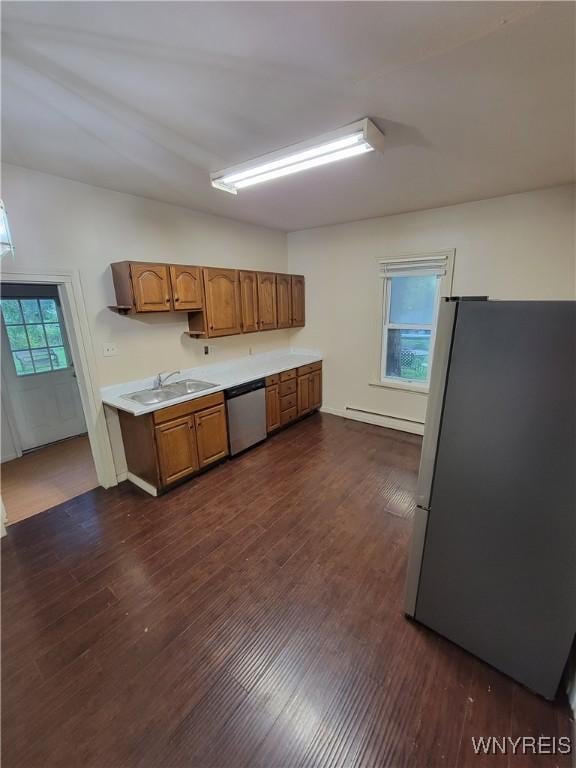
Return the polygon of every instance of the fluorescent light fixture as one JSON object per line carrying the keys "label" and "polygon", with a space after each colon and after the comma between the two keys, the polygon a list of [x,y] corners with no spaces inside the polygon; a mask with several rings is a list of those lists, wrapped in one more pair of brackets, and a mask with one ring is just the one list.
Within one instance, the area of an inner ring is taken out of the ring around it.
{"label": "fluorescent light fixture", "polygon": [[312,140],[300,143],[241,164],[210,174],[212,186],[231,193],[236,194],[238,190],[295,173],[366,153],[376,149],[383,151],[383,135],[367,117],[348,126],[336,130]]}

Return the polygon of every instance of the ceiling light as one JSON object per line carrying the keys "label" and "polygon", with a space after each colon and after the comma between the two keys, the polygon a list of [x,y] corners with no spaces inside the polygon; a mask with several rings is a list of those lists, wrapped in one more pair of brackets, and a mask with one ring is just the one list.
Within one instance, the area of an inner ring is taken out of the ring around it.
{"label": "ceiling light", "polygon": [[210,174],[212,186],[234,194],[240,189],[365,153],[376,149],[383,151],[383,135],[370,119],[366,118],[352,124],[311,140],[297,144],[238,165]]}

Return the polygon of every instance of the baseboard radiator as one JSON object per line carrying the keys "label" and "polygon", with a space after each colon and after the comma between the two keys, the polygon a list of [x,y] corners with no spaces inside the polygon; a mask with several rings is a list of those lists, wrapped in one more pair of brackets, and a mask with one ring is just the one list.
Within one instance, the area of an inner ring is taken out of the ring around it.
{"label": "baseboard radiator", "polygon": [[334,415],[379,426],[386,428],[393,429],[414,434],[422,435],[424,430],[424,423],[422,420],[406,418],[391,414],[386,414],[365,409],[347,406],[343,409],[335,409],[324,405],[321,410]]}
{"label": "baseboard radiator", "polygon": [[349,406],[346,406],[346,411],[353,413],[363,414],[392,420],[400,422],[405,422],[423,426],[424,422],[423,420],[413,419],[405,417],[401,417],[396,415],[362,409]]}

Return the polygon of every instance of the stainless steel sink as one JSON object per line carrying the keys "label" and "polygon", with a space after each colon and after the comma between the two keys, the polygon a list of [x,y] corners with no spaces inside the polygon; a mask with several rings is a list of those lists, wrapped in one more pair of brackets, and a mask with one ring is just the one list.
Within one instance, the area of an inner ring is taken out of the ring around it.
{"label": "stainless steel sink", "polygon": [[187,394],[194,394],[198,392],[219,386],[216,384],[199,380],[186,379],[158,388],[152,388],[125,395],[124,397],[144,405],[153,405],[173,399],[181,397]]}
{"label": "stainless steel sink", "polygon": [[213,383],[200,380],[188,379],[175,382],[170,385],[166,388],[176,391],[180,393],[179,396],[186,394],[191,394],[215,387],[219,385]]}
{"label": "stainless steel sink", "polygon": [[125,396],[126,398],[137,402],[144,405],[150,405],[155,404],[181,396],[180,393],[177,393],[167,388],[158,388],[156,389],[149,389],[130,394]]}

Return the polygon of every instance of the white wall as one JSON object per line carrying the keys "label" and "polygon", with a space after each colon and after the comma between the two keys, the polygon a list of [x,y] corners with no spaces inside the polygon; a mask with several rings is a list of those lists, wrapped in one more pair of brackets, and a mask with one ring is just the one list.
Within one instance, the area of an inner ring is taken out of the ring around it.
{"label": "white wall", "polygon": [[503,299],[566,299],[575,297],[574,187],[563,186],[448,207],[292,233],[288,237],[288,271],[305,274],[307,283],[307,324],[293,338],[294,344],[322,349],[325,356],[324,407],[340,414],[348,406],[402,418],[424,421],[427,395],[371,386],[378,379],[381,291],[376,261],[379,257],[456,248],[453,295],[483,295]]}
{"label": "white wall", "polygon": [[1,422],[0,427],[0,463],[12,460],[19,457],[21,455],[14,439],[7,414],[3,393],[0,405]]}
{"label": "white wall", "polygon": [[[280,330],[209,340],[216,352],[207,358],[202,353],[203,341],[186,336],[187,313],[128,317],[119,315],[106,308],[116,303],[109,264],[114,261],[135,260],[236,267],[285,272],[287,268],[287,247],[284,233],[241,223],[138,197],[111,191],[10,165],[3,165],[2,197],[6,204],[16,253],[15,258],[5,260],[3,268],[12,272],[32,273],[56,272],[60,269],[79,271],[96,361],[97,387],[152,375],[161,370],[189,367],[248,354],[250,347],[254,354],[290,344],[291,331]],[[118,475],[122,476],[126,469],[117,416],[108,412],[106,416]],[[102,346],[108,340],[117,343],[119,356],[103,357]]]}
{"label": "white wall", "polygon": [[[288,344],[289,331],[274,331],[211,340],[216,355],[206,358],[202,353],[203,342],[183,335],[187,325],[187,313],[171,313],[125,317],[110,311],[107,306],[116,303],[109,264],[114,261],[127,260],[154,261],[249,268],[284,272],[287,268],[286,237],[284,233],[253,226],[134,196],[115,192],[10,165],[4,165],[2,197],[6,204],[16,252],[15,260],[6,262],[4,268],[14,272],[55,271],[59,268],[79,270],[95,350],[100,386],[148,376],[164,369],[190,366],[247,354],[250,346],[255,353]],[[105,341],[116,341],[120,354],[116,357],[102,357],[102,347]]]}

